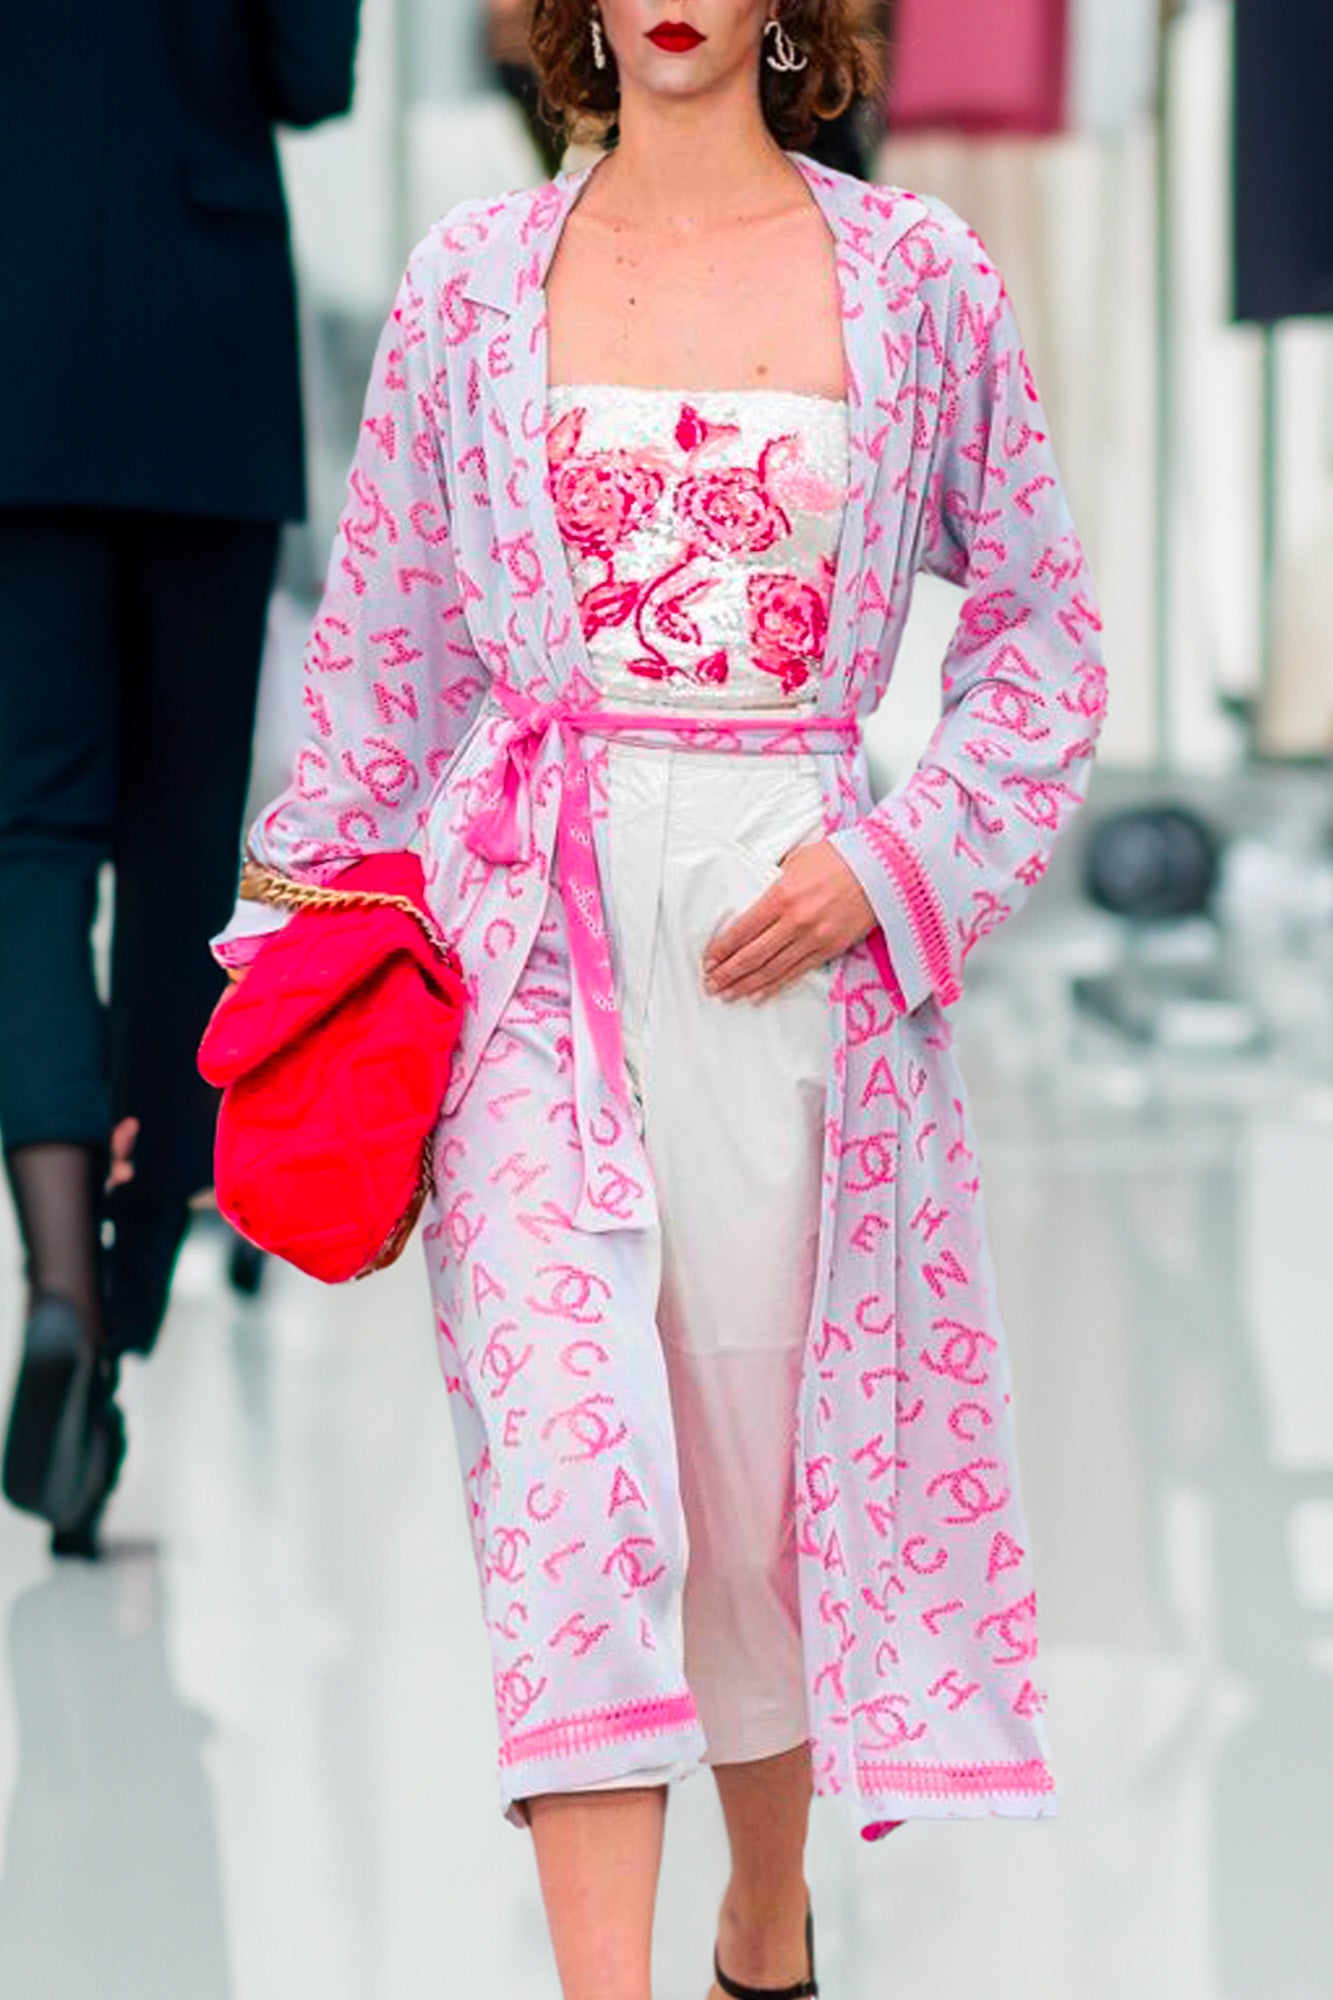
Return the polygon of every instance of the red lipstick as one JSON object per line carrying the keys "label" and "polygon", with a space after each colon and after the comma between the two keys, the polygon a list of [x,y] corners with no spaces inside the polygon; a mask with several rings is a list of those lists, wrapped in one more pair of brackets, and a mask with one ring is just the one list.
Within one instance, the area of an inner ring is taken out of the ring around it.
{"label": "red lipstick", "polygon": [[653,41],[656,46],[670,52],[684,52],[700,45],[706,38],[686,22],[667,20],[660,23],[648,32],[647,38]]}

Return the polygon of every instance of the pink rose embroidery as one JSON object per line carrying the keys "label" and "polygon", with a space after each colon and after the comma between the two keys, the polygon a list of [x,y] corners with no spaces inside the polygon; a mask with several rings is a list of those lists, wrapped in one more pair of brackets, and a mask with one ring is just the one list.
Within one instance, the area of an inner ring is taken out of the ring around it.
{"label": "pink rose embroidery", "polygon": [[822,656],[827,627],[828,599],[812,584],[788,571],[749,575],[746,585],[747,631],[755,665],[779,678],[785,694],[792,692],[807,683],[811,670]]}
{"label": "pink rose embroidery", "polygon": [[575,405],[562,416],[547,431],[547,456],[549,465],[554,469],[576,451],[581,437],[585,412],[582,407]]}
{"label": "pink rose embroidery", "polygon": [[825,480],[805,462],[803,442],[797,434],[785,434],[769,441],[759,457],[759,474],[768,492],[786,509],[816,513],[833,512],[845,498],[844,490]]}
{"label": "pink rose embroidery", "polygon": [[[631,628],[621,670],[639,680],[719,687],[731,678],[728,648],[716,644],[721,619],[700,615],[727,572],[750,567],[743,559],[768,553],[780,563],[794,514],[832,512],[842,495],[807,464],[800,435],[784,434],[766,441],[755,465],[701,466],[703,456],[740,436],[738,425],[712,422],[687,400],[679,402],[668,446],[583,449],[587,409],[576,405],[550,427],[547,437],[549,487],[560,534],[572,555],[603,571],[595,581],[582,575],[576,601],[584,636],[591,641],[608,628]],[[823,556],[811,580],[785,569],[745,575],[746,639],[754,667],[778,678],[786,695],[805,687],[817,673],[825,643],[835,564]],[[645,552],[650,573],[634,577],[617,573],[633,566],[632,537],[669,508],[678,523],[679,540],[673,552],[661,518]],[[674,559],[660,567],[656,542],[664,539]]]}
{"label": "pink rose embroidery", "polygon": [[607,555],[650,517],[663,491],[663,474],[636,461],[631,455],[617,449],[565,456],[552,470],[552,497],[561,534],[577,549],[588,554]]}
{"label": "pink rose embroidery", "polygon": [[660,652],[631,658],[626,663],[626,670],[642,678],[657,681],[687,679],[703,685],[721,685],[729,679],[729,664],[726,652],[723,647],[712,652],[700,660],[692,670],[670,663]]}
{"label": "pink rose embroidery", "polygon": [[621,625],[635,614],[642,592],[642,585],[633,581],[619,582],[611,578],[589,588],[578,601],[584,635],[589,639],[602,629]]}
{"label": "pink rose embroidery", "polygon": [[651,588],[655,621],[662,632],[679,643],[697,646],[702,643],[702,632],[698,623],[685,608],[696,599],[712,592],[716,579],[709,576],[695,578],[674,591],[667,591],[662,587],[670,578],[680,574],[680,566],[654,580]]}
{"label": "pink rose embroidery", "polygon": [[762,552],[790,531],[790,523],[781,508],[770,498],[756,470],[738,465],[683,479],[675,490],[674,504],[677,514],[691,531],[695,544],[708,553],[722,557]]}
{"label": "pink rose embroidery", "polygon": [[704,418],[694,406],[688,403],[681,406],[674,433],[676,443],[687,455],[692,456],[723,441],[740,435],[739,427],[733,424],[717,423]]}

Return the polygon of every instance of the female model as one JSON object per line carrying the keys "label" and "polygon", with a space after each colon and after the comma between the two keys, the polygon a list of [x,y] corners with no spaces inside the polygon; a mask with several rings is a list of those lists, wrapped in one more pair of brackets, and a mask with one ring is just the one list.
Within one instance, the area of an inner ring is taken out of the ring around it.
{"label": "female model", "polygon": [[[425,1240],[493,1663],[502,1810],[532,1834],[563,1987],[570,2000],[645,2000],[667,1781],[711,1764],[732,1844],[712,1993],[815,1992],[802,1858],[810,1793],[840,1794],[865,1838],[909,1818],[1051,1813],[1031,1565],[1013,1454],[1008,1363],[984,1227],[973,1131],[946,1018],[969,949],[1022,901],[1083,794],[1105,700],[1097,613],[1003,285],[977,240],[949,210],[821,168],[790,146],[863,75],[839,0],[807,0],[767,20],[764,0],[544,2],[533,50],[556,103],[615,116],[617,143],[591,166],[448,214],[415,251],[379,350],[328,585],[304,661],[309,726],[290,787],[255,823],[252,871],[326,882],[350,860],[421,838],[432,904],[468,968],[471,1001],[443,1109]],[[968,587],[944,669],[942,719],[914,772],[876,805],[858,732],[886,688],[918,568]],[[279,913],[245,898],[217,953],[238,968]]]}

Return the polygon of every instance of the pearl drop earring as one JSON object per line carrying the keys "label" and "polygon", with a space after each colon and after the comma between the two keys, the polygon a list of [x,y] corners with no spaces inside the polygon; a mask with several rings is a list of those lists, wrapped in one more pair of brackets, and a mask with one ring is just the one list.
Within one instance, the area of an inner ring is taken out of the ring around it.
{"label": "pearl drop earring", "polygon": [[598,15],[594,12],[591,17],[590,26],[594,65],[599,69],[606,68],[606,55],[601,25]]}

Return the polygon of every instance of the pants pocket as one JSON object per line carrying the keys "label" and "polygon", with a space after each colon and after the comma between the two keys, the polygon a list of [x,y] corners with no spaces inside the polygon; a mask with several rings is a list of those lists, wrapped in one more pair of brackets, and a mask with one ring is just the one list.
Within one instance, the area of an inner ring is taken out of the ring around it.
{"label": "pants pocket", "polygon": [[[782,878],[781,859],[795,846],[805,843],[811,837],[789,829],[775,839],[762,842],[730,840],[725,844],[756,882],[758,894]],[[813,966],[778,991],[766,1004],[790,1004],[793,997],[803,994],[817,994],[826,1002],[835,962],[830,959]],[[725,926],[720,922],[715,928],[720,929]]]}
{"label": "pants pocket", "polygon": [[824,837],[822,793],[816,775],[794,772],[784,782],[774,774],[774,788],[748,803],[749,808],[725,830],[728,843],[777,879],[783,860],[791,850],[801,845],[812,844]]}

